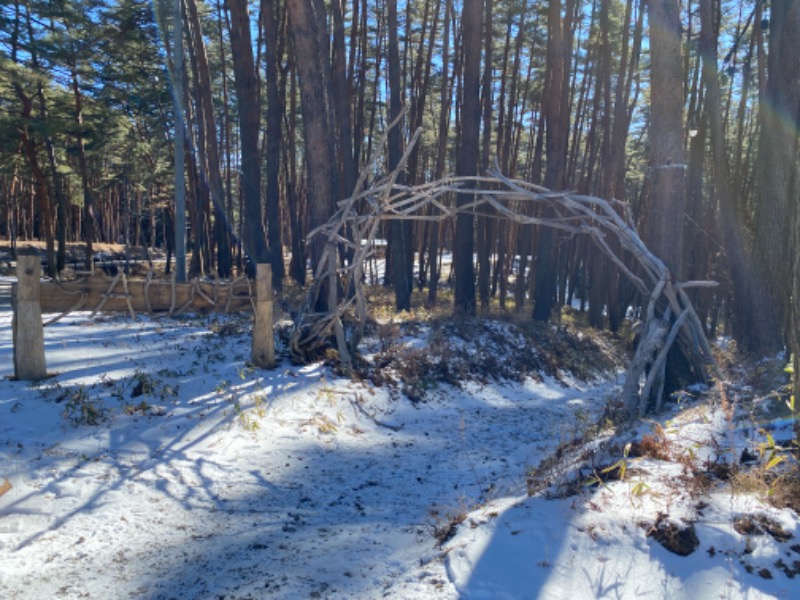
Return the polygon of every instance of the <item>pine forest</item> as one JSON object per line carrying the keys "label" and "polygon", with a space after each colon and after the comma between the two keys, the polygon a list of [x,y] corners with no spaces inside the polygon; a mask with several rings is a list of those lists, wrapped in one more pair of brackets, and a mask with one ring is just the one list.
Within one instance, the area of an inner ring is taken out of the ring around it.
{"label": "pine forest", "polygon": [[[643,582],[654,567],[636,534],[685,557],[701,545],[705,581],[739,581],[740,597],[792,597],[771,574],[800,575],[799,547],[755,513],[714,495],[720,486],[757,495],[800,536],[800,429],[795,398],[800,372],[800,0],[0,0],[0,322],[0,355],[15,358],[0,370],[0,594],[30,589],[34,595],[116,595],[59,558],[48,569],[70,569],[76,588],[33,575],[30,565],[49,564],[36,540],[60,540],[59,557],[73,551],[77,518],[134,519],[138,505],[105,503],[74,483],[65,473],[89,471],[160,499],[180,497],[172,514],[195,549],[225,530],[250,535],[242,520],[216,521],[241,509],[220,482],[253,492],[252,507],[297,459],[321,487],[298,475],[278,494],[288,511],[280,530],[254,507],[254,531],[266,532],[242,550],[248,557],[267,547],[279,549],[253,567],[266,584],[208,542],[208,563],[186,574],[187,595],[143,555],[117,591],[143,597],[371,597],[377,589],[397,598],[593,598],[603,586],[574,587],[566,557],[536,556],[534,592],[512,590],[510,537],[494,564],[476,548],[505,539],[482,525],[505,516],[497,501],[502,479],[521,481],[532,515],[550,514],[543,497],[586,499],[573,546],[591,554],[603,534],[627,545]],[[23,384],[20,336],[42,322],[37,288],[33,318],[23,279],[62,294],[62,315],[44,324],[48,364],[59,365]],[[380,551],[322,583],[331,543],[346,547],[348,521]],[[657,597],[712,597],[700,579],[675,580],[668,560]],[[147,312],[157,289],[175,321],[137,319],[132,290],[143,290]],[[790,558],[769,562],[751,544],[755,529]],[[602,521],[599,507],[645,514],[630,526]],[[88,348],[133,340],[149,339],[106,368],[114,352]],[[396,563],[382,553],[398,528],[411,551]],[[179,562],[178,545],[143,530],[140,548],[154,544]],[[391,507],[383,535],[360,520]],[[290,546],[309,523],[317,527],[312,546]],[[525,549],[550,548],[544,523]],[[92,311],[74,337],[68,312]],[[38,490],[57,490],[52,510],[37,503]],[[702,419],[682,411],[688,401],[706,402]],[[532,517],[518,514],[508,531],[525,533]],[[715,520],[732,524],[727,538],[704,527]],[[675,468],[657,484],[641,472]],[[17,267],[35,253],[43,272]],[[128,433],[145,449],[129,460]],[[168,484],[146,484],[166,464]],[[627,577],[620,574],[621,598],[634,596]],[[94,552],[139,552],[132,548],[92,546]],[[209,510],[207,522],[187,516],[188,509]],[[54,514],[51,525],[38,527],[40,509]],[[300,575],[290,581],[275,574],[291,567]],[[261,443],[268,468],[256,474]],[[218,451],[219,473],[203,462]],[[217,445],[235,425],[242,436]],[[78,509],[63,503],[70,497],[87,499]],[[601,379],[614,391],[591,392]],[[73,383],[72,371],[95,377]]]}
{"label": "pine forest", "polygon": [[[413,186],[450,175],[484,175],[489,169],[542,186],[621,201],[649,246],[681,280],[716,280],[718,287],[692,291],[696,310],[710,336],[725,331],[753,353],[771,353],[796,342],[797,216],[798,61],[793,44],[799,23],[794,2],[564,0],[551,2],[332,2],[289,0],[285,2],[48,1],[20,0],[2,5],[0,104],[0,234],[14,245],[25,240],[45,241],[49,276],[64,269],[67,243],[84,242],[88,259],[96,242],[118,243],[164,251],[181,277],[230,276],[257,262],[270,261],[278,288],[286,276],[303,285],[321,251],[305,234],[326,222],[366,169],[392,171],[416,129],[422,132],[400,170],[403,184]],[[577,299],[587,307],[590,324],[616,330],[637,292],[581,237],[493,218],[491,208],[448,222],[397,222],[380,224],[391,254],[385,283],[395,286],[398,308],[408,307],[410,292],[417,285],[436,303],[437,256],[455,251],[457,311],[496,304],[546,321],[556,308]],[[377,145],[388,129],[388,150]]]}

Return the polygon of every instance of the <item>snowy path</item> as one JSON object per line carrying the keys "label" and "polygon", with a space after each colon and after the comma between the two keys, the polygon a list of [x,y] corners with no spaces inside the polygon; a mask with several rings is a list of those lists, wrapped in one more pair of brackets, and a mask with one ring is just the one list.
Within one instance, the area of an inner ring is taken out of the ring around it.
{"label": "snowy path", "polygon": [[[701,403],[681,408],[661,420],[673,460],[631,459],[627,477],[561,500],[526,497],[526,473],[563,442],[572,440],[595,421],[613,389],[609,383],[592,388],[551,380],[510,385],[464,383],[463,389],[441,387],[416,404],[390,389],[338,378],[320,364],[256,372],[245,366],[250,349],[249,324],[233,317],[157,319],[72,315],[44,330],[48,371],[54,376],[36,385],[12,381],[10,310],[0,310],[0,484],[6,476],[14,486],[0,497],[0,599],[62,598],[219,599],[346,599],[581,600],[602,597],[646,597],[672,600],[798,598],[800,520],[794,512],[765,505],[755,494],[733,494],[728,487],[686,477],[726,454],[723,442],[730,443],[733,460],[754,440],[750,421],[728,421],[722,408]],[[660,516],[696,529],[698,547],[689,557],[670,553],[646,534]],[[736,520],[748,515],[781,535],[737,529]],[[636,433],[629,430],[606,449],[613,461]],[[455,533],[440,547],[433,534]],[[639,434],[650,431],[655,422],[645,421]],[[406,343],[420,347],[424,340],[409,337]],[[578,446],[576,453],[591,452],[597,447]]]}
{"label": "snowy path", "polygon": [[[587,392],[552,382],[510,387],[485,386],[438,392],[429,402],[413,406],[407,399],[332,376],[320,366],[296,367],[285,364],[274,372],[254,373],[244,369],[248,336],[212,334],[206,323],[106,318],[92,322],[78,314],[46,330],[48,370],[59,374],[33,395],[27,383],[0,381],[0,459],[15,488],[0,500],[0,597],[264,598],[375,598],[458,598],[432,534],[434,527],[492,497],[524,494],[525,471],[562,440],[576,434],[587,418],[603,406],[602,390]],[[73,427],[61,414],[83,397],[109,411],[101,425]],[[0,377],[10,373],[10,336],[6,322],[0,322]],[[137,383],[149,381],[149,393],[134,395]]]}

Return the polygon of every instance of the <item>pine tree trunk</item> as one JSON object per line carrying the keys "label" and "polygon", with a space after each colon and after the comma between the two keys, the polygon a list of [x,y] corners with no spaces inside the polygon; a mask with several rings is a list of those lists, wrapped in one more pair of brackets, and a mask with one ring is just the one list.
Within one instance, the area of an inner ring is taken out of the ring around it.
{"label": "pine tree trunk", "polygon": [[77,126],[76,141],[78,164],[84,205],[83,210],[83,239],[86,245],[86,268],[89,269],[93,259],[93,246],[95,235],[94,199],[89,182],[88,170],[86,158],[83,126],[83,106],[74,51],[71,67],[72,87],[75,100],[74,109],[74,118]]}
{"label": "pine tree trunk", "polygon": [[[327,43],[327,32],[321,29],[324,19],[324,7],[321,0],[288,0],[287,5],[291,26],[291,35],[299,78],[304,132],[306,166],[308,174],[308,228],[312,229],[327,222],[331,214],[338,195],[338,160],[336,154],[336,132],[330,80],[330,64]],[[316,270],[325,248],[324,236],[317,236],[311,240],[311,257],[312,269]],[[327,302],[327,292],[320,294],[320,310]]]}
{"label": "pine tree trunk", "polygon": [[[683,101],[683,62],[681,56],[681,26],[678,0],[649,0],[651,58],[651,127],[650,131],[651,187],[651,198],[649,210],[648,245],[652,252],[664,262],[673,281],[683,279],[683,261],[685,194],[686,162],[684,144]],[[678,346],[673,346],[668,356],[663,382],[653,386],[653,391],[663,385],[665,397],[689,382],[689,363]]]}
{"label": "pine tree trunk", "polygon": [[758,271],[763,276],[762,285],[768,292],[768,300],[761,308],[770,324],[767,331],[759,332],[763,337],[758,344],[753,344],[755,350],[762,353],[773,352],[782,348],[784,342],[782,331],[791,293],[791,259],[790,246],[793,236],[789,226],[792,221],[791,203],[797,199],[796,164],[800,118],[800,54],[797,50],[797,41],[800,36],[800,3],[792,0],[773,0],[770,21],[768,68],[769,75],[761,105],[761,131],[759,143],[757,169],[757,189],[755,259]]}
{"label": "pine tree trunk", "polygon": [[[438,117],[437,155],[436,155],[435,178],[439,179],[444,175],[448,138],[448,127],[452,96],[449,83],[448,70],[444,69],[441,77],[440,90],[440,111]],[[438,283],[440,276],[438,265],[438,257],[440,228],[438,222],[434,222],[430,229],[429,255],[430,259],[430,277],[427,304],[430,309],[436,305]],[[445,10],[443,18],[443,39],[442,58],[443,64],[448,64],[449,60],[450,28],[450,23],[452,8],[452,0],[445,0]]]}
{"label": "pine tree trunk", "polygon": [[[769,300],[757,286],[751,258],[747,253],[744,244],[744,233],[738,220],[727,157],[724,126],[720,109],[720,90],[716,63],[717,45],[715,22],[715,0],[700,0],[701,31],[699,49],[703,62],[703,80],[706,90],[704,107],[708,118],[713,160],[713,174],[712,187],[717,193],[722,236],[725,241],[726,254],[734,288],[733,300],[734,332],[736,339],[741,341],[744,348],[758,350],[769,345],[769,339],[778,326],[765,319],[769,314],[763,304]],[[765,334],[768,339],[761,339]]]}
{"label": "pine tree trunk", "polygon": [[650,0],[650,36],[652,63],[651,122],[651,199],[649,216],[649,246],[655,255],[660,257],[672,273],[673,278],[681,279],[683,271],[682,257],[683,247],[683,218],[685,203],[685,177],[686,167],[682,110],[683,105],[681,35],[679,0]]}
{"label": "pine tree trunk", "polygon": [[[571,25],[575,1],[567,0],[564,17],[562,21],[560,0],[553,0],[548,8],[548,61],[547,94],[545,114],[547,165],[544,186],[556,190],[563,189],[566,170],[567,146],[569,127],[569,117],[567,110],[569,89],[566,83],[569,78],[568,69],[571,59]],[[548,227],[541,227],[539,233],[536,262],[533,319],[537,321],[545,321],[550,318],[555,304],[556,292],[557,254],[554,231]],[[552,208],[546,207],[543,212],[543,218],[555,218]]]}
{"label": "pine tree trunk", "polygon": [[[464,58],[462,84],[461,107],[461,127],[456,164],[456,175],[461,176],[476,175],[477,167],[481,108],[480,99],[481,38],[483,14],[483,0],[464,0],[462,20],[462,32]],[[454,300],[454,311],[458,314],[471,315],[475,313],[474,242],[474,217],[470,214],[461,211],[456,218],[453,265],[455,279]],[[458,193],[456,200],[458,206],[462,206],[472,201],[472,195]]]}
{"label": "pine tree trunk", "polygon": [[241,154],[241,182],[244,208],[242,240],[249,262],[247,266],[248,273],[254,275],[256,264],[268,262],[268,255],[264,232],[261,199],[261,164],[258,146],[259,142],[260,120],[257,84],[252,48],[249,18],[247,8],[247,0],[228,0],[231,22],[231,46],[239,119]]}
{"label": "pine tree trunk", "polygon": [[274,289],[280,290],[285,274],[280,216],[280,183],[279,178],[282,147],[282,120],[284,112],[284,103],[280,92],[279,73],[279,62],[281,55],[279,44],[279,30],[278,8],[276,0],[262,0],[261,5],[266,48],[265,52],[266,72],[266,95],[267,99],[265,160],[266,164],[266,209],[270,262],[272,266],[272,284]]}

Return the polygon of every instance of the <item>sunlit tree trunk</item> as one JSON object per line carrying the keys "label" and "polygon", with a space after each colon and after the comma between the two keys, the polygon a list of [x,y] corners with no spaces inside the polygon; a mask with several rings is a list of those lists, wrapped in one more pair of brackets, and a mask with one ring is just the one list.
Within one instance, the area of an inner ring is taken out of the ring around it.
{"label": "sunlit tree trunk", "polygon": [[[567,0],[564,19],[562,20],[560,0],[553,0],[548,7],[548,49],[547,53],[548,73],[546,85],[547,93],[545,104],[546,152],[547,160],[544,184],[548,188],[558,190],[563,189],[566,170],[567,146],[569,128],[568,99],[568,67],[571,61],[571,24],[575,4],[574,0]],[[533,320],[544,321],[549,319],[554,308],[556,295],[556,268],[557,254],[553,229],[542,226],[539,231],[535,269],[535,292]],[[551,218],[555,216],[549,206],[543,210],[542,218]]]}
{"label": "sunlit tree trunk", "polygon": [[651,63],[651,122],[650,139],[651,199],[648,216],[650,225],[648,229],[650,246],[653,252],[662,259],[670,270],[674,279],[680,279],[683,271],[683,218],[685,203],[685,181],[686,163],[684,147],[683,104],[683,78],[679,0],[649,0]]}
{"label": "sunlit tree trunk", "polygon": [[[651,71],[650,181],[650,203],[648,213],[648,246],[665,264],[673,281],[683,279],[684,213],[685,209],[686,161],[684,146],[683,100],[683,65],[681,47],[680,0],[649,0]],[[677,346],[673,346],[668,358],[664,380],[653,386],[654,392],[660,395],[660,388],[668,395],[689,381],[689,363]]]}

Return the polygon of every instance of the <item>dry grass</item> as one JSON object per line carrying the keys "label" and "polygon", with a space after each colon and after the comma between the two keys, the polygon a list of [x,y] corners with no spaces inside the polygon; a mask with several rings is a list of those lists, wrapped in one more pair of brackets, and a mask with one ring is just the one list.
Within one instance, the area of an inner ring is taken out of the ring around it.
{"label": "dry grass", "polygon": [[[494,380],[520,381],[528,377],[539,379],[545,374],[559,379],[568,375],[583,380],[589,380],[606,375],[622,364],[625,353],[621,339],[585,326],[572,319],[556,324],[534,323],[529,315],[500,310],[495,303],[475,318],[453,317],[448,288],[442,290],[436,307],[430,308],[425,305],[427,294],[417,291],[413,297],[413,310],[399,314],[395,312],[393,294],[385,286],[368,287],[367,295],[373,320],[368,324],[368,335],[378,339],[379,347],[370,362],[358,361],[356,367],[358,375],[379,385],[401,383],[411,399],[418,399],[437,382],[456,385],[467,380],[483,382]],[[423,337],[423,344],[412,347],[402,344],[405,336]]]}
{"label": "dry grass", "polygon": [[672,462],[676,461],[674,445],[668,438],[660,424],[654,423],[652,434],[644,434],[640,440],[632,442],[629,455],[632,457],[646,457],[668,462]]}
{"label": "dry grass", "polygon": [[800,469],[796,464],[777,472],[766,470],[760,465],[744,469],[740,469],[731,476],[730,481],[731,487],[734,493],[753,494],[762,498],[777,508],[791,508],[795,513],[800,514]]}

